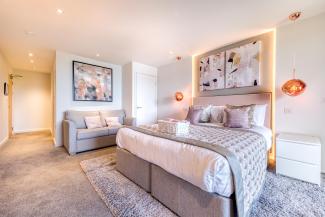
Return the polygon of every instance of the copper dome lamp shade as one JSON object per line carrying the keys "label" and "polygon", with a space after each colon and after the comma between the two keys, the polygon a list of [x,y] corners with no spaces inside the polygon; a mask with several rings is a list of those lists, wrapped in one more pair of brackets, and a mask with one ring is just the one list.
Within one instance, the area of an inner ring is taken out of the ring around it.
{"label": "copper dome lamp shade", "polygon": [[[297,96],[303,93],[306,88],[306,83],[303,81],[299,79],[296,79],[296,74],[295,59],[295,55],[294,53],[293,70],[293,79],[286,81],[282,87],[282,91],[286,94],[290,96]],[[295,12],[289,16],[289,19],[294,22],[294,26],[295,25],[295,21],[301,16],[301,12]]]}

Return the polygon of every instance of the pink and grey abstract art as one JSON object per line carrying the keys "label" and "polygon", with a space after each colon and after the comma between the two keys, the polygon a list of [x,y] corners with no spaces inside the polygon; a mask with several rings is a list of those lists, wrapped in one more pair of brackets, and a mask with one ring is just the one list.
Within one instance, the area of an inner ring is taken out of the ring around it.
{"label": "pink and grey abstract art", "polygon": [[101,101],[112,102],[112,69],[104,67],[73,61],[73,67],[74,101]]}

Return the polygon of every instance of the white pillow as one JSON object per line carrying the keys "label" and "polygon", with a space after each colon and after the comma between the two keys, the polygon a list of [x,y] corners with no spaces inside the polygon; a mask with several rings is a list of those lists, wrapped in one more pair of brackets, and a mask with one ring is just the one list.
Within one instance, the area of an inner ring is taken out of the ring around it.
{"label": "white pillow", "polygon": [[108,127],[118,127],[122,126],[120,122],[119,121],[119,117],[105,117],[105,121]]}
{"label": "white pillow", "polygon": [[225,116],[224,114],[225,106],[211,106],[211,115],[210,122],[213,123],[224,123],[224,116]]}
{"label": "white pillow", "polygon": [[102,126],[101,120],[100,116],[88,116],[84,117],[86,125],[88,129],[101,128]]}
{"label": "white pillow", "polygon": [[263,104],[265,105],[255,105],[254,108],[253,119],[253,123],[257,126],[265,126],[264,123],[265,123],[265,119],[267,104]]}

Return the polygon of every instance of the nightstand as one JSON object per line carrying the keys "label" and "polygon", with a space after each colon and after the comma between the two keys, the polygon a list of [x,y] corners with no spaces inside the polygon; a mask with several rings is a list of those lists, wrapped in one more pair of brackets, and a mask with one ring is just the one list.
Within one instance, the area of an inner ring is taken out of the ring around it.
{"label": "nightstand", "polygon": [[320,185],[321,181],[321,143],[319,138],[311,136],[296,134],[286,133],[282,133],[277,136],[276,141],[276,173]]}

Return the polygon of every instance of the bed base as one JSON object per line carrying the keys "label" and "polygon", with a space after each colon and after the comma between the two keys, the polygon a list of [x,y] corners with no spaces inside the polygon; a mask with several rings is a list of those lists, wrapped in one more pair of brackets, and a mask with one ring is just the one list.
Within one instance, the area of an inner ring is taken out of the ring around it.
{"label": "bed base", "polygon": [[235,215],[234,199],[225,197],[204,191],[188,182],[180,178],[169,173],[158,166],[150,163],[136,156],[124,149],[117,148],[117,170],[148,192],[155,198],[179,216],[190,217],[198,217],[196,216],[205,217],[231,217]]}

